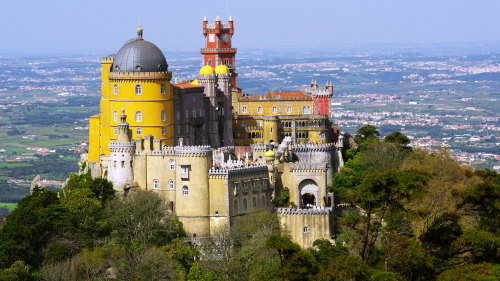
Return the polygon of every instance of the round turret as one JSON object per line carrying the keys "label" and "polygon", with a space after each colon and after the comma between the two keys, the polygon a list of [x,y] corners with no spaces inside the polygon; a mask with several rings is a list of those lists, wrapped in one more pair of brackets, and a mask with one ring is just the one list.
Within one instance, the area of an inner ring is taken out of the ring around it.
{"label": "round turret", "polygon": [[229,74],[230,72],[229,68],[225,65],[218,65],[215,69],[216,74]]}
{"label": "round turret", "polygon": [[213,67],[209,65],[206,65],[202,67],[199,72],[200,75],[215,75],[216,73]]}

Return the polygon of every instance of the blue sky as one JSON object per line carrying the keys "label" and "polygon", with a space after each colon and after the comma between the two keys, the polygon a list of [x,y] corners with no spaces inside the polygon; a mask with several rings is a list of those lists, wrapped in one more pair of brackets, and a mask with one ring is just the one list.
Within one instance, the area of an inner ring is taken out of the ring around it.
{"label": "blue sky", "polygon": [[[229,0],[229,10],[234,19],[236,27],[234,45],[239,48],[257,48],[264,47],[377,43],[500,42],[500,0],[300,0]],[[64,0],[0,0],[0,24],[2,31],[0,38],[0,54],[10,52],[25,53],[104,54],[116,52],[126,40],[134,37],[140,14],[145,39],[154,42],[163,50],[183,48],[195,49],[201,47],[203,40],[201,29],[202,18],[206,14],[210,22],[219,13],[224,21],[228,18],[227,0],[183,0],[144,1],[114,0]]]}

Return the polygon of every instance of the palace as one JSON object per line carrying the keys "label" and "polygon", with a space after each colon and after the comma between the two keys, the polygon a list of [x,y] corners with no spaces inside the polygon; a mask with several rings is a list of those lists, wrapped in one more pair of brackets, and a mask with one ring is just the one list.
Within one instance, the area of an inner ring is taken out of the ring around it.
{"label": "palace", "polygon": [[157,192],[183,223],[186,234],[196,242],[231,226],[234,218],[254,211],[272,208],[272,200],[287,189],[296,208],[276,209],[282,224],[289,229],[293,239],[306,248],[317,238],[330,238],[333,194],[326,192],[334,174],[343,164],[340,151],[343,146],[343,137],[332,130],[329,115],[330,102],[333,92],[333,84],[328,82],[324,88],[319,88],[316,81],[296,92],[271,92],[260,95],[247,95],[238,87],[235,56],[237,51],[231,44],[234,29],[232,17],[224,24],[218,16],[213,25],[203,18],[203,32],[206,47],[201,49],[202,67],[194,80],[171,84],[172,75],[163,52],[152,43],[144,40],[142,27],[137,29],[137,38],[126,43],[116,54],[102,59],[100,112],[90,118],[89,149],[87,157],[92,175],[109,178],[117,192],[134,186]]}

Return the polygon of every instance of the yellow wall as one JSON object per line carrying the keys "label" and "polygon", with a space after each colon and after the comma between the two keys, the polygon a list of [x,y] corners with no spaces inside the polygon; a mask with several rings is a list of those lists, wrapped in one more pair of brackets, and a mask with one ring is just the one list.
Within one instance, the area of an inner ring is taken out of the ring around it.
{"label": "yellow wall", "polygon": [[100,140],[99,131],[100,121],[100,117],[98,113],[97,115],[91,116],[89,119],[89,144],[88,157],[88,161],[94,161],[99,162]]}
{"label": "yellow wall", "polygon": [[[162,139],[163,144],[170,145],[174,145],[173,118],[173,91],[171,83],[170,85],[171,72],[132,72],[128,73],[114,72],[110,72],[111,67],[113,62],[113,58],[103,58],[101,62],[102,66],[101,79],[102,79],[101,90],[102,95],[100,105],[100,145],[99,154],[109,155],[109,151],[108,147],[110,142],[116,139],[115,128],[120,121],[120,117],[123,108],[132,133],[132,139],[140,138],[147,135],[151,135],[157,139]],[[135,115],[137,111],[142,111],[142,122],[136,122]],[[136,95],[135,87],[138,84],[142,85],[142,95]],[[166,115],[165,121],[161,121],[161,111],[165,111]],[[161,94],[161,85],[165,84],[165,94]],[[142,131],[140,136],[136,134],[138,126]],[[116,84],[119,92],[115,94],[114,87]],[[162,127],[165,127],[165,134],[162,134]],[[115,110],[117,113],[117,118],[115,118]]]}
{"label": "yellow wall", "polygon": [[[238,111],[237,112],[238,115],[301,115],[302,113],[303,106],[310,106],[312,112],[313,103],[312,100],[254,100],[250,100],[240,99],[237,104],[237,107],[233,108]],[[273,106],[276,106],[277,112],[273,114],[272,110]],[[258,112],[258,106],[262,106],[262,113]],[[290,112],[287,111],[288,106],[291,106],[292,111]],[[246,113],[243,111],[243,107],[248,108]]]}

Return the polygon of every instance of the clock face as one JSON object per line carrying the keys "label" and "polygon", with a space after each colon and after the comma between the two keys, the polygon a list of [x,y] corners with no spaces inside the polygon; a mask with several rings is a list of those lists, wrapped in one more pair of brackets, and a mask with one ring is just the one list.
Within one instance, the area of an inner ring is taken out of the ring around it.
{"label": "clock face", "polygon": [[208,37],[209,41],[210,42],[215,42],[215,34],[209,34],[209,39]]}
{"label": "clock face", "polygon": [[229,39],[229,35],[228,34],[224,34],[221,36],[221,40],[224,42],[227,42]]}

